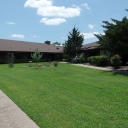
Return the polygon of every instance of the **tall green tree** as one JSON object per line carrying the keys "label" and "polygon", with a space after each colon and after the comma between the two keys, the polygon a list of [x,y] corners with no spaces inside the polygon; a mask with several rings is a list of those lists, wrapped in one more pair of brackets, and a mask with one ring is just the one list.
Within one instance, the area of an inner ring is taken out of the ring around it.
{"label": "tall green tree", "polygon": [[31,54],[31,58],[32,58],[35,63],[36,61],[36,66],[38,61],[39,62],[42,57],[43,53],[41,54],[39,50],[37,48],[33,54]]}
{"label": "tall green tree", "polygon": [[104,28],[105,28],[104,33],[105,33],[104,35],[100,34],[95,34],[95,36],[99,39],[98,43],[99,43],[101,48],[108,50],[114,53],[127,53],[128,51],[128,21],[127,17],[124,17],[121,21],[113,19],[111,19],[112,21],[113,22],[103,21],[104,25],[101,26]]}
{"label": "tall green tree", "polygon": [[65,42],[64,47],[64,54],[68,56],[71,61],[72,56],[73,57],[80,52],[82,44],[83,44],[84,38],[84,37],[76,27],[74,27],[71,32],[69,32],[68,38]]}

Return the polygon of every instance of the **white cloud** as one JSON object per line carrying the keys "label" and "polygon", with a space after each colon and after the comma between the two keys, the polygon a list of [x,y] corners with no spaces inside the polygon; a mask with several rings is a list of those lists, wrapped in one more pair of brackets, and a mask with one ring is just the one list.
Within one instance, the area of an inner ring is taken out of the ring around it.
{"label": "white cloud", "polygon": [[53,6],[53,0],[27,0],[24,5],[24,7],[38,8],[37,9],[37,14],[43,16],[41,17],[45,17],[49,18],[47,17],[58,18],[69,18],[79,16],[80,14],[81,9],[77,6],[73,5],[73,7],[66,8],[65,6]]}
{"label": "white cloud", "polygon": [[94,27],[94,26],[90,24],[88,25],[89,29],[93,29]]}
{"label": "white cloud", "polygon": [[45,18],[41,18],[43,19],[39,22],[41,22],[47,25],[58,25],[62,23],[66,22],[66,20],[62,18],[51,18],[53,19]]}
{"label": "white cloud", "polygon": [[25,36],[21,34],[13,34],[10,36],[17,38],[25,38]]}
{"label": "white cloud", "polygon": [[38,38],[38,36],[34,35],[35,36],[31,36],[34,38]]}
{"label": "white cloud", "polygon": [[53,4],[52,0],[27,0],[24,5],[24,7],[28,7],[37,8],[49,6],[52,6],[52,2]]}
{"label": "white cloud", "polygon": [[13,25],[17,23],[11,22],[5,22],[8,24]]}
{"label": "white cloud", "polygon": [[97,32],[91,32],[89,33],[81,33],[84,35],[84,39],[94,38],[95,37],[94,34],[100,34]]}
{"label": "white cloud", "polygon": [[90,9],[87,3],[85,3],[81,5],[86,7],[86,9],[90,10]]}
{"label": "white cloud", "polygon": [[49,17],[60,17],[69,18],[73,17],[81,15],[80,14],[80,8],[79,7],[69,8],[65,8],[64,6],[60,7],[54,6],[47,6],[49,7],[45,6],[47,7],[42,7],[38,8],[37,13],[39,15],[46,17],[46,16]]}

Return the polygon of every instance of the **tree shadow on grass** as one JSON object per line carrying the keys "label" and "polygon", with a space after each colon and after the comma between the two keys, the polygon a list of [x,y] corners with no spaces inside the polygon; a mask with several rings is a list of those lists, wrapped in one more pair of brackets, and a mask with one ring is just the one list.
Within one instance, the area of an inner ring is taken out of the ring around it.
{"label": "tree shadow on grass", "polygon": [[103,71],[106,72],[112,72],[112,75],[117,76],[115,75],[119,75],[128,76],[128,70],[120,70],[114,69],[110,71]]}

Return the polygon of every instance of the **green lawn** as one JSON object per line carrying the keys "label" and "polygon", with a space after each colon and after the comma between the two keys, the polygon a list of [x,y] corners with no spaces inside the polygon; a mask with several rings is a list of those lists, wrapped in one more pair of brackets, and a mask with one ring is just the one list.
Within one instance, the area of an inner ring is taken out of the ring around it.
{"label": "green lawn", "polygon": [[110,72],[82,67],[59,63],[59,67],[50,67],[38,69],[32,67],[30,68],[22,68],[23,64],[15,64],[14,68],[10,68],[6,65],[0,65],[0,89],[4,92],[24,111],[42,128],[128,128],[128,76],[124,75],[116,74]]}

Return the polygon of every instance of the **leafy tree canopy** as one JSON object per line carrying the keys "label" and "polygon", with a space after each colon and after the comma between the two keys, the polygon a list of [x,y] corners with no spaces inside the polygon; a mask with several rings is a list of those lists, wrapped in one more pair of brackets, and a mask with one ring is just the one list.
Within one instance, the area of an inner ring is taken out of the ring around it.
{"label": "leafy tree canopy", "polygon": [[104,25],[101,26],[104,28],[105,28],[104,33],[105,33],[104,35],[100,34],[95,34],[95,36],[99,39],[98,43],[99,43],[101,48],[108,50],[114,53],[120,52],[124,53],[128,52],[128,21],[127,17],[124,17],[121,21],[113,19],[111,19],[112,21],[113,22],[103,21]]}
{"label": "leafy tree canopy", "polygon": [[64,49],[64,54],[71,58],[72,57],[73,57],[77,54],[78,54],[81,49],[82,43],[83,45],[84,37],[76,27],[74,27],[71,32],[69,32],[68,38],[66,42],[65,40]]}
{"label": "leafy tree canopy", "polygon": [[56,41],[57,42],[55,42],[52,44],[59,45],[60,47],[61,43],[60,43]]}

